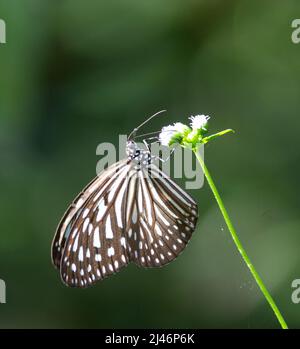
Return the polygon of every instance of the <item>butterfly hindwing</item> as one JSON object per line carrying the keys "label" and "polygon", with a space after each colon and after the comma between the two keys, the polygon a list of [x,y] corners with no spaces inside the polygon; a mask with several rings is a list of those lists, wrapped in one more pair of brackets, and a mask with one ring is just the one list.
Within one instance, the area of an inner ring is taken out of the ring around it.
{"label": "butterfly hindwing", "polygon": [[174,182],[166,175],[155,166],[152,166],[151,171],[140,171],[138,176],[137,185],[137,190],[133,206],[134,208],[129,227],[129,237],[134,250],[131,254],[132,260],[137,264],[143,267],[157,267],[162,266],[172,261],[183,251],[191,237],[196,226],[198,214],[197,205],[195,201]]}

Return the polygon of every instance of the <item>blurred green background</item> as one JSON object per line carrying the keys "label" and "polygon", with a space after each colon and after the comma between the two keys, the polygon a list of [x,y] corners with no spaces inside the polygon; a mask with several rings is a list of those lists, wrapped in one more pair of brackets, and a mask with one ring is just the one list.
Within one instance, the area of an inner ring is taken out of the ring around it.
{"label": "blurred green background", "polygon": [[185,122],[188,116],[202,113],[211,115],[211,132],[233,127],[237,133],[219,139],[206,147],[206,160],[246,249],[290,326],[295,328],[300,327],[300,305],[291,302],[292,280],[300,277],[299,157],[300,99],[300,46],[291,42],[291,21],[300,16],[300,1],[159,0],[145,1],[136,0],[82,1],[0,0],[0,17],[7,22],[7,44],[0,46],[0,186],[0,278],[7,282],[7,304],[0,304],[0,328],[29,328],[142,328],[146,327],[185,328],[278,328],[278,323],[237,252],[207,185],[191,194],[198,200],[200,215],[199,224],[190,244],[176,261],[161,269],[145,270],[132,266],[86,290],[72,289],[63,286],[50,261],[50,247],[56,226],[67,206],[94,175],[98,159],[95,150],[99,142],[111,142],[117,145],[118,135],[128,133],[148,116],[163,108],[169,112],[154,121],[144,129],[149,132],[175,121]]}

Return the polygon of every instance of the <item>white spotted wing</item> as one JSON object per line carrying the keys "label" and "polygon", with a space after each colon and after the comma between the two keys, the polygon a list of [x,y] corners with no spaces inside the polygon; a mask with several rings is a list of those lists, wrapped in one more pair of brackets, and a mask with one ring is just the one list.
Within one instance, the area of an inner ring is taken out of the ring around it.
{"label": "white spotted wing", "polygon": [[58,227],[52,246],[52,259],[54,264],[60,271],[61,277],[64,283],[72,287],[86,287],[118,271],[131,261],[142,267],[159,267],[172,261],[182,252],[196,227],[197,217],[197,205],[191,197],[153,164],[138,169],[132,160],[122,160],[109,168],[87,186],[84,190],[75,200],[65,214]]}

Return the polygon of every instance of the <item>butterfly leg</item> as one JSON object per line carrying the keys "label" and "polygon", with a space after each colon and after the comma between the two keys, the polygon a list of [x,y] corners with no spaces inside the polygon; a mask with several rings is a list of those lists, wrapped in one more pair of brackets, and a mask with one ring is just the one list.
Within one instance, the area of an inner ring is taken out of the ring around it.
{"label": "butterfly leg", "polygon": [[171,151],[169,156],[165,159],[163,159],[159,157],[158,159],[163,163],[167,162],[171,157],[175,150],[175,149],[174,147]]}
{"label": "butterfly leg", "polygon": [[[162,158],[158,156],[154,155],[153,158],[153,159],[161,161],[163,163],[168,162],[175,150],[175,148],[173,148],[170,153],[169,156],[165,159]],[[154,141],[155,142],[148,143],[147,140],[157,139],[157,137],[153,137],[149,138],[143,139],[143,142],[149,152],[151,153],[151,150],[150,145],[158,142],[158,140]]]}

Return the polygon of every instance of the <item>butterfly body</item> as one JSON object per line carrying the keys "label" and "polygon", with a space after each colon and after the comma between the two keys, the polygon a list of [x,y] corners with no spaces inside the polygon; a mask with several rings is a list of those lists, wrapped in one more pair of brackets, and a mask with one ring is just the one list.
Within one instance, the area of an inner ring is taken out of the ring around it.
{"label": "butterfly body", "polygon": [[59,269],[62,280],[67,285],[73,287],[86,287],[120,270],[131,262],[145,268],[160,267],[174,260],[184,249],[196,227],[198,211],[196,202],[153,163],[154,158],[148,150],[141,149],[130,139],[126,146],[127,158],[112,165],[92,181],[76,198],[66,212],[58,226],[52,245],[52,262]]}

